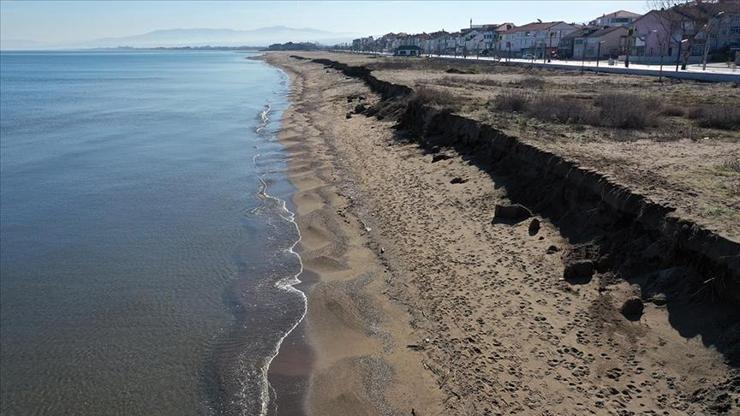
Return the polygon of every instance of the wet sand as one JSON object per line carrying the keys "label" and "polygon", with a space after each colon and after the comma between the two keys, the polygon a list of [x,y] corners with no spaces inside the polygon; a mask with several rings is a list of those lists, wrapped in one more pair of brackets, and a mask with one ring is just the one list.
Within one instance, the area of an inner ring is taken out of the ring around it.
{"label": "wet sand", "polygon": [[[571,247],[551,222],[540,217],[541,229],[532,236],[527,223],[490,224],[495,203],[508,203],[501,181],[449,151],[447,159],[432,163],[432,155],[398,137],[393,122],[348,114],[359,104],[371,104],[379,99],[359,81],[305,60],[292,59],[288,54],[269,54],[265,59],[291,73],[292,105],[284,114],[281,139],[292,156],[290,178],[298,190],[293,198],[302,239],[299,249],[306,270],[318,278],[308,290],[308,311],[305,323],[307,343],[313,351],[304,411],[311,415],[566,414],[684,414],[733,412],[737,405],[737,390],[732,391],[732,379],[739,376],[721,353],[703,343],[701,337],[679,331],[671,322],[666,307],[647,303],[641,319],[633,323],[620,314],[619,306],[635,292],[627,282],[607,282],[608,276],[598,276],[577,286],[564,281],[561,253]],[[284,348],[275,360],[273,371],[296,356]]]}

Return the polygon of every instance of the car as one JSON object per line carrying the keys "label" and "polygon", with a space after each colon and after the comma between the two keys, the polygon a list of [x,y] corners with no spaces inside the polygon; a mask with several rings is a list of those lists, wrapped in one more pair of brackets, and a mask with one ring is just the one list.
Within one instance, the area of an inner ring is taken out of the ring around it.
{"label": "car", "polygon": [[532,60],[536,58],[535,57],[533,54],[529,53],[522,55],[523,60],[524,59],[528,59]]}

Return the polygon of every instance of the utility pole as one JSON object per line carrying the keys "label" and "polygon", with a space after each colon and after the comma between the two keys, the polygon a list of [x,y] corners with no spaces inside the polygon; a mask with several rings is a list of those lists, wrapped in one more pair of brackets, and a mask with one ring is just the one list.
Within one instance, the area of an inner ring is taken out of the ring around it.
{"label": "utility pole", "polygon": [[543,49],[543,63],[544,65],[547,61],[546,52],[546,44],[545,40],[542,41]]}
{"label": "utility pole", "polygon": [[635,30],[631,28],[628,30],[628,34],[626,40],[626,48],[625,67],[627,68],[629,67],[629,63],[631,44],[631,38]]}
{"label": "utility pole", "polygon": [[687,42],[689,40],[687,39],[683,39],[679,42],[678,46],[676,62],[676,67],[675,72],[678,72],[679,70],[680,61],[681,57],[681,51],[683,44]]}
{"label": "utility pole", "polygon": [[706,67],[710,41],[711,37],[711,33],[712,23],[724,13],[724,11],[721,11],[714,16],[710,20],[705,26],[704,33],[705,31],[705,41],[703,57],[703,61],[702,70],[706,72]]}
{"label": "utility pole", "polygon": [[584,74],[585,64],[586,46],[587,38],[583,38],[582,55],[582,59],[581,74]]}

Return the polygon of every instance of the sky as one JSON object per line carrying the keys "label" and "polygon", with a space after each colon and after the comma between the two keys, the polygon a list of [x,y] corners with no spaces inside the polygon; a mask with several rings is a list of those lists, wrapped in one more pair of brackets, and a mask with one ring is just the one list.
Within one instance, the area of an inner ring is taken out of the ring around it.
{"label": "sky", "polygon": [[623,9],[643,14],[648,9],[646,0],[620,1],[603,0],[593,1],[487,1],[460,2],[446,1],[358,1],[292,1],[276,2],[242,1],[46,1],[0,0],[0,36],[4,39],[19,39],[50,43],[64,43],[102,38],[136,35],[159,29],[188,28],[223,28],[243,30],[279,25],[300,28],[308,27],[332,32],[365,35],[379,35],[389,32],[428,32],[442,29],[453,31],[468,26],[471,18],[474,24],[510,22],[522,24],[540,19],[544,21],[559,20],[570,22],[586,22],[602,14]]}

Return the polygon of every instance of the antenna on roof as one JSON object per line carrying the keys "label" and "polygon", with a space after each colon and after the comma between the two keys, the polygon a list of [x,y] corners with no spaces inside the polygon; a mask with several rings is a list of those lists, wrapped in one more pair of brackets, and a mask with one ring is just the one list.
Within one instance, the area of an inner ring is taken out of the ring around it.
{"label": "antenna on roof", "polygon": [[538,18],[538,20],[537,18],[538,23],[542,23],[542,20]]}

